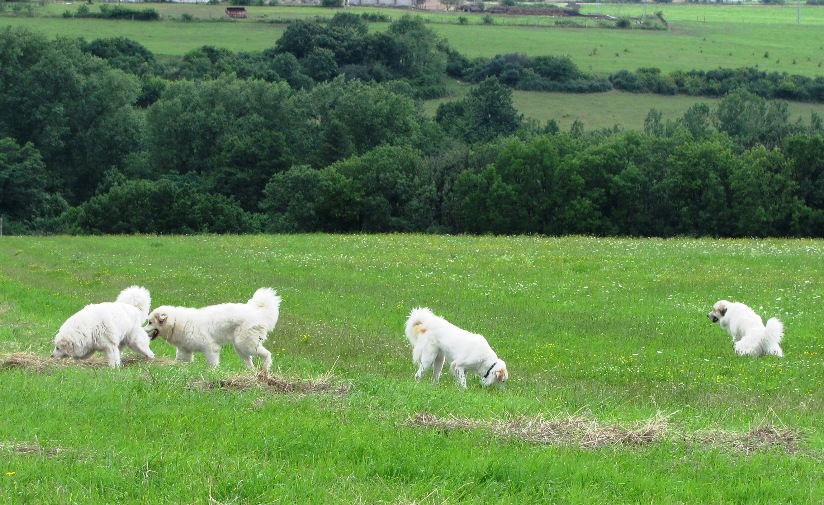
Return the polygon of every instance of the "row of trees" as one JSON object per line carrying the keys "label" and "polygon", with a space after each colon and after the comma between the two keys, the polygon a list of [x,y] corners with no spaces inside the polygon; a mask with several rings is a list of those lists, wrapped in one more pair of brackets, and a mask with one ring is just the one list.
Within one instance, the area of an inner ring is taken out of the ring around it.
{"label": "row of trees", "polygon": [[[786,104],[769,102],[745,90],[731,91],[716,110],[697,105],[676,121],[667,121],[653,109],[642,132],[609,131],[587,132],[579,122],[568,132],[561,132],[553,121],[543,126],[523,119],[512,104],[511,90],[496,77],[486,77],[465,98],[442,104],[433,119],[424,116],[414,98],[417,72],[410,63],[407,77],[374,82],[337,75],[299,85],[282,78],[264,79],[217,71],[226,53],[204,48],[177,62],[180,73],[202,67],[199,79],[161,77],[152,54],[133,42],[116,39],[89,42],[65,39],[49,40],[25,30],[7,28],[0,32],[0,209],[6,233],[192,233],[196,232],[401,231],[562,234],[824,236],[824,126],[815,115],[809,125],[790,122]],[[243,62],[297,61],[293,75],[304,74],[311,51],[300,57],[276,47],[269,56],[249,55]],[[541,72],[576,74],[562,58],[539,59]],[[395,31],[427,29],[406,19]],[[436,51],[442,43],[432,34],[425,46]]]}

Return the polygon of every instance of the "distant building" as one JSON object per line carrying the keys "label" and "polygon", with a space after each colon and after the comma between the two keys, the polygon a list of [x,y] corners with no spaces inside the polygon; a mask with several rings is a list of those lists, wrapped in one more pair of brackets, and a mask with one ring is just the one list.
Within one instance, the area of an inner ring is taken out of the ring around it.
{"label": "distant building", "polygon": [[228,17],[233,18],[247,18],[247,12],[244,7],[227,7],[225,11]]}

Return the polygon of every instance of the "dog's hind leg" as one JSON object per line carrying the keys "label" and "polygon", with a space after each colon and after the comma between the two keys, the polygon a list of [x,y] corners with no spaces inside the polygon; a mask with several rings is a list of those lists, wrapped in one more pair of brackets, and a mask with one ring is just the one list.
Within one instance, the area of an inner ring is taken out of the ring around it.
{"label": "dog's hind leg", "polygon": [[415,379],[421,379],[423,375],[433,364],[435,362],[438,355],[437,349],[432,346],[426,345],[421,345],[420,347],[416,347],[413,354],[419,356],[417,360],[419,364],[419,368],[415,375]]}
{"label": "dog's hind leg", "polygon": [[443,365],[445,360],[445,357],[443,353],[439,353],[435,359],[433,365],[433,373],[432,382],[436,384],[439,380],[442,370]]}
{"label": "dog's hind leg", "polygon": [[106,356],[107,357],[108,365],[113,368],[117,368],[122,366],[121,359],[120,351],[117,346],[112,345],[102,349]]}
{"label": "dog's hind leg", "polygon": [[272,364],[272,358],[271,353],[264,347],[262,343],[258,346],[257,353],[261,359],[262,363],[262,368],[268,373],[270,369]]}
{"label": "dog's hind leg", "polygon": [[176,360],[184,362],[191,362],[193,359],[193,354],[192,352],[177,348],[176,353]]}

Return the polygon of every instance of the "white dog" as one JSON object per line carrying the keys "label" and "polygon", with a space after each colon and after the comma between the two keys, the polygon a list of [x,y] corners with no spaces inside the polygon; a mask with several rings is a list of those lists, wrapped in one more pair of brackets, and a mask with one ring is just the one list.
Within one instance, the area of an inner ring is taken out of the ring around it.
{"label": "white dog", "polygon": [[740,355],[748,355],[754,357],[759,357],[766,354],[772,354],[783,358],[783,352],[779,344],[783,336],[783,324],[776,318],[769,319],[765,327],[761,317],[745,304],[720,300],[714,304],[713,309],[707,316],[713,323],[719,322],[721,327],[729,332],[732,337],[736,352]]}
{"label": "white dog", "polygon": [[429,368],[433,366],[433,382],[438,382],[445,359],[449,359],[451,371],[461,386],[466,389],[466,371],[473,371],[480,377],[483,385],[488,386],[495,382],[503,383],[509,378],[505,362],[499,359],[482,335],[471,333],[456,326],[436,315],[429,308],[417,308],[412,310],[405,326],[405,334],[413,346],[413,363],[420,365],[415,376],[419,380]]}
{"label": "white dog", "polygon": [[71,357],[78,359],[86,359],[98,350],[104,352],[111,367],[121,367],[121,350],[125,346],[149,358],[155,358],[149,346],[149,339],[142,327],[148,315],[151,302],[150,294],[147,289],[139,286],[132,286],[123,290],[115,301],[88,305],[72,316],[61,326],[54,340],[55,349],[51,355],[52,358]]}
{"label": "white dog", "polygon": [[247,366],[253,367],[253,355],[261,357],[264,370],[268,371],[272,363],[271,354],[264,346],[268,333],[273,330],[278,320],[281,299],[272,288],[259,288],[247,303],[227,303],[199,308],[164,306],[158,307],[150,314],[148,324],[143,328],[152,340],[159,336],[176,347],[176,359],[183,361],[191,361],[195,352],[203,352],[208,365],[218,366],[221,348],[230,343]]}

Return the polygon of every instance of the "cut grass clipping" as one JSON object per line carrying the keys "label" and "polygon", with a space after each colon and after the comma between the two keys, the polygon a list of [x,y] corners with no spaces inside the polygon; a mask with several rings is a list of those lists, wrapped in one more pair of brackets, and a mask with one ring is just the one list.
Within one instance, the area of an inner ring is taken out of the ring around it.
{"label": "cut grass clipping", "polygon": [[208,391],[223,390],[246,390],[257,387],[267,391],[284,394],[292,393],[311,394],[324,393],[345,394],[349,392],[349,385],[334,385],[332,374],[325,374],[315,379],[291,381],[263,371],[253,375],[243,375],[217,380],[206,380],[196,381],[191,384],[191,388]]}
{"label": "cut grass clipping", "polygon": [[672,429],[667,416],[660,413],[649,419],[637,422],[629,426],[616,423],[602,423],[590,417],[582,416],[571,416],[548,419],[539,416],[532,418],[512,418],[503,420],[487,421],[460,418],[453,416],[442,418],[426,413],[418,413],[407,422],[411,425],[446,430],[463,430],[482,429],[497,437],[522,440],[529,443],[559,446],[573,446],[591,449],[622,446],[641,446],[672,439],[692,441],[721,449],[730,449],[748,454],[760,450],[780,449],[791,455],[798,451],[801,436],[796,430],[784,429],[773,426],[763,426],[744,432],[716,430],[691,434],[679,433]]}
{"label": "cut grass clipping", "polygon": [[[57,368],[74,367],[97,368],[104,368],[108,367],[108,363],[102,355],[98,356],[94,356],[84,360],[77,360],[69,358],[59,358],[44,357],[27,353],[18,352],[7,355],[0,364],[0,368],[19,368],[41,372],[48,369]],[[121,362],[124,367],[135,365],[139,363],[149,363],[168,366],[177,364],[177,361],[166,358],[157,358],[150,360],[141,357],[129,356],[122,356]]]}
{"label": "cut grass clipping", "polygon": [[[294,393],[309,394],[322,393],[345,394],[349,393],[349,386],[333,384],[333,374],[324,374],[315,379],[301,380],[290,380],[261,371],[255,374],[236,376],[218,380],[202,380],[191,383],[190,388],[206,391],[225,390],[242,391],[257,387],[269,392],[284,394]],[[17,368],[42,372],[55,368],[71,367],[104,368],[109,366],[103,357],[93,357],[86,360],[56,359],[34,355],[27,353],[12,353],[4,358],[0,364],[0,369]],[[138,363],[148,363],[169,366],[181,363],[167,358],[156,358],[152,360],[134,357],[123,357],[122,362],[123,366],[129,366]]]}
{"label": "cut grass clipping", "polygon": [[30,455],[48,457],[56,457],[68,451],[58,447],[50,448],[45,448],[36,443],[35,444],[27,443],[6,443],[0,442],[0,452],[8,452],[20,455]]}

